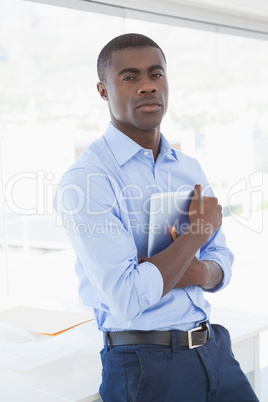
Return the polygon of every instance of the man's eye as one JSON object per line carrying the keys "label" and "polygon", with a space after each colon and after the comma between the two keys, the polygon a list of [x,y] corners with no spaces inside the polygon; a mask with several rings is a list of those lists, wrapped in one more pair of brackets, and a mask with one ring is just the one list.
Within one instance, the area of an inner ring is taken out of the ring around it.
{"label": "man's eye", "polygon": [[128,77],[123,77],[123,81],[130,81],[135,79],[135,77],[131,76],[126,76]]}
{"label": "man's eye", "polygon": [[158,78],[164,77],[163,76],[163,74],[161,73],[157,73],[153,74],[153,77]]}

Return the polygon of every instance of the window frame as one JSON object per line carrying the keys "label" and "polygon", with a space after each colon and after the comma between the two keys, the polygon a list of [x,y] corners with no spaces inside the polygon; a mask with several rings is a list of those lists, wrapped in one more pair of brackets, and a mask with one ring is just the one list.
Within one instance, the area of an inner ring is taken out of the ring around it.
{"label": "window frame", "polygon": [[268,40],[268,24],[266,19],[254,16],[247,12],[234,11],[234,12],[224,10],[220,7],[209,7],[204,4],[199,6],[182,4],[178,1],[160,1],[157,3],[153,0],[149,0],[145,3],[141,0],[137,0],[126,3],[126,0],[109,0],[104,3],[100,0],[90,1],[92,0],[23,0],[74,9],[116,16],[131,19],[138,19],[150,22],[160,22],[169,25],[173,25],[195,29],[210,31],[259,39]]}

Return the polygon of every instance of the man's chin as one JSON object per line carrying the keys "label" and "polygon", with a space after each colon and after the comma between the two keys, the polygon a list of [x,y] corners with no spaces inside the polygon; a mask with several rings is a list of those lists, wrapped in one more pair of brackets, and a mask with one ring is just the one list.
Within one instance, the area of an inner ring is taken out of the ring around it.
{"label": "man's chin", "polygon": [[153,118],[151,117],[137,122],[137,127],[142,131],[153,131],[159,129],[160,126],[162,122],[162,118]]}

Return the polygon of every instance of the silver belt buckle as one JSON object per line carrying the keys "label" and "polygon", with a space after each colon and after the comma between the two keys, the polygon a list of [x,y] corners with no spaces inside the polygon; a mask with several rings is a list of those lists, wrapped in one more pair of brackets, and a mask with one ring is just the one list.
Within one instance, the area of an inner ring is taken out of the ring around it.
{"label": "silver belt buckle", "polygon": [[198,347],[202,345],[193,345],[192,333],[203,329],[203,327],[201,326],[197,326],[199,327],[196,327],[188,331],[188,345],[189,349],[193,349]]}

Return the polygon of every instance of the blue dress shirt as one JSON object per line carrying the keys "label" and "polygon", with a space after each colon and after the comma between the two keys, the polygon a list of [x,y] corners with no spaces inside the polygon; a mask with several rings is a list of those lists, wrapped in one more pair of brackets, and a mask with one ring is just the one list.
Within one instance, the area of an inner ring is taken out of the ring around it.
{"label": "blue dress shirt", "polygon": [[[147,257],[150,199],[151,193],[175,191],[187,188],[194,188],[195,184],[203,184],[205,195],[213,195],[212,191],[202,169],[196,160],[172,148],[162,133],[160,153],[155,163],[152,150],[143,148],[117,129],[110,123],[105,134],[86,149],[64,175],[58,188],[55,200],[55,207],[63,222],[77,256],[76,271],[79,281],[79,295],[84,304],[93,307],[99,329],[106,331],[131,330],[167,330],[172,329],[187,330],[194,327],[198,323],[209,318],[210,306],[204,297],[204,292],[198,285],[185,288],[175,288],[162,298],[163,280],[157,267],[149,262],[138,263],[139,257]],[[200,260],[213,260],[222,267],[224,274],[223,282],[214,291],[221,289],[229,283],[233,256],[227,247],[222,231],[220,228],[200,250]]]}

